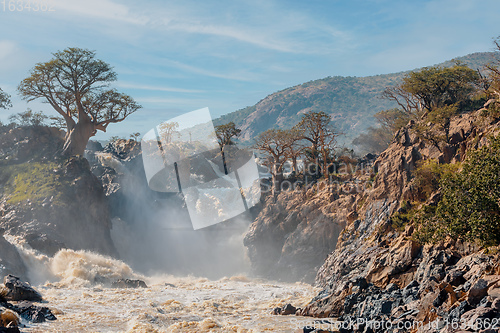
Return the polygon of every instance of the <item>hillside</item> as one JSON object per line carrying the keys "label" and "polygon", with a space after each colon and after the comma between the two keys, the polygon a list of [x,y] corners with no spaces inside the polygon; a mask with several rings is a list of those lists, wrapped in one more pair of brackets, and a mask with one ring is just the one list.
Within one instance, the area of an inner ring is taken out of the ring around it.
{"label": "hillside", "polygon": [[[241,138],[243,142],[250,142],[256,135],[270,128],[288,128],[297,123],[303,113],[310,111],[323,111],[331,115],[333,122],[337,129],[344,134],[340,143],[350,144],[353,139],[375,123],[373,115],[382,110],[395,107],[393,102],[379,98],[382,92],[386,87],[396,85],[406,72],[363,77],[344,77],[338,76],[328,77],[285,89],[267,96],[256,104],[228,114],[216,119],[216,124],[223,124],[233,121],[242,131]],[[491,52],[483,52],[455,58],[471,67],[477,69],[492,61],[495,53]],[[439,65],[450,66],[455,62],[450,60]]]}

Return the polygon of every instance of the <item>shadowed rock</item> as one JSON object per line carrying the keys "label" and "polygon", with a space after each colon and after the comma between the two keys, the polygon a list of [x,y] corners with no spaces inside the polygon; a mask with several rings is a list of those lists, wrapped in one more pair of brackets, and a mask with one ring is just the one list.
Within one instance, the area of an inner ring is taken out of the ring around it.
{"label": "shadowed rock", "polygon": [[4,279],[4,284],[5,286],[4,290],[5,294],[4,297],[6,300],[19,301],[23,300],[34,301],[42,301],[42,297],[40,293],[33,288],[27,283],[22,281],[18,277],[11,275],[7,275]]}

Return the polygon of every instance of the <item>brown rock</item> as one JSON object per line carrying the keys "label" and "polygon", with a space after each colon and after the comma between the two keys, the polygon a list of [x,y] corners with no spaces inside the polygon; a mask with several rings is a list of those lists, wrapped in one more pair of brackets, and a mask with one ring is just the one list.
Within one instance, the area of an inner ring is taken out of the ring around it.
{"label": "brown rock", "polygon": [[494,309],[485,307],[476,307],[478,308],[468,311],[462,315],[461,320],[463,320],[466,324],[471,325],[480,322],[481,319],[492,318],[496,315],[496,311]]}
{"label": "brown rock", "polygon": [[350,212],[347,216],[347,222],[350,223],[354,222],[358,217],[358,215],[356,211],[354,211]]}
{"label": "brown rock", "polygon": [[295,314],[297,310],[294,306],[290,304],[286,304],[282,309],[281,315],[290,315]]}
{"label": "brown rock", "polygon": [[27,283],[22,281],[17,277],[12,275],[8,275],[4,277],[4,283],[5,287],[4,289],[5,293],[4,297],[6,300],[19,301],[23,300],[34,301],[42,301],[42,295]]}

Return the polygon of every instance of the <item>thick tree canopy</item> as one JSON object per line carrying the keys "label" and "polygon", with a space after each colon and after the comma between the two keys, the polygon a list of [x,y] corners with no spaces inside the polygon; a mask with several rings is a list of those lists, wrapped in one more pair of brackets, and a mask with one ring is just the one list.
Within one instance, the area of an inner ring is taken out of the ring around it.
{"label": "thick tree canopy", "polygon": [[458,104],[468,100],[480,82],[480,77],[478,73],[465,65],[457,64],[452,67],[428,67],[421,70],[408,73],[403,79],[402,83],[393,88],[388,88],[384,91],[383,96],[396,102],[406,113],[420,117],[436,109]]}
{"label": "thick tree canopy", "polygon": [[67,130],[64,152],[73,155],[82,155],[90,137],[96,134],[97,130],[105,131],[110,123],[120,122],[141,107],[129,96],[109,88],[109,83],[116,80],[116,75],[111,66],[101,60],[95,59],[95,51],[77,48],[69,48],[53,54],[54,58],[48,62],[36,64],[31,71],[30,76],[22,81],[18,88],[20,95],[29,102],[40,98],[50,105],[65,119]]}
{"label": "thick tree canopy", "polygon": [[10,96],[6,93],[0,88],[0,108],[7,108],[11,106]]}
{"label": "thick tree canopy", "polygon": [[500,137],[496,138],[490,138],[491,144],[470,153],[460,172],[446,174],[441,183],[442,199],[438,205],[436,213],[440,221],[446,228],[447,233],[454,238],[461,237],[469,241],[478,240],[484,245],[500,245]]}

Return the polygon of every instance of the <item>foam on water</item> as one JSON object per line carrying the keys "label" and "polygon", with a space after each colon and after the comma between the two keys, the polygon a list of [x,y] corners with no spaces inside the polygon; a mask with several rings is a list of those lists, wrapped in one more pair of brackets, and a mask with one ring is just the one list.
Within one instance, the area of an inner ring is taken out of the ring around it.
{"label": "foam on water", "polygon": [[114,259],[110,257],[83,250],[77,251],[69,249],[63,249],[57,252],[53,257],[49,257],[35,250],[18,238],[6,236],[7,240],[16,246],[26,268],[28,277],[32,284],[37,285],[48,283],[54,283],[60,286],[70,287],[73,286],[89,286],[98,283],[109,284],[115,280],[123,278],[137,279],[144,278],[141,275],[134,273],[130,266],[122,261]]}
{"label": "foam on water", "polygon": [[143,277],[134,273],[130,267],[124,262],[109,257],[86,251],[77,251],[66,249],[58,251],[50,261],[50,268],[51,272],[60,278],[59,284],[67,286],[82,285],[87,285],[90,283],[109,283],[124,278],[137,279]]}
{"label": "foam on water", "polygon": [[[273,284],[248,278],[239,277],[235,279],[227,278],[216,281],[193,277],[183,278],[165,276],[163,281],[170,281],[151,285],[147,288],[131,289],[117,289],[98,287],[82,287],[62,288],[49,284],[39,287],[49,307],[60,313],[57,321],[39,324],[30,328],[28,332],[44,331],[51,332],[73,331],[78,332],[253,332],[294,332],[299,328],[295,322],[296,316],[271,316],[270,311],[275,307],[290,303],[299,306],[304,306],[318,290],[308,285],[302,284]],[[154,278],[159,282],[162,278],[158,276]]]}
{"label": "foam on water", "polygon": [[[40,254],[24,245],[17,244],[11,239],[17,247],[30,271],[29,275],[39,280],[32,280],[47,302],[43,306],[48,306],[57,316],[59,320],[38,324],[30,324],[22,331],[31,332],[215,332],[221,333],[234,332],[296,332],[301,330],[295,316],[274,316],[269,313],[275,306],[282,306],[288,303],[301,307],[306,305],[319,290],[309,285],[298,283],[294,284],[276,283],[253,279],[243,275],[222,278],[215,281],[194,276],[180,277],[163,274],[147,277],[137,274],[125,262],[87,251],[61,250],[52,258]],[[146,281],[148,288],[129,289],[109,288],[109,282],[121,278],[139,278]]]}

